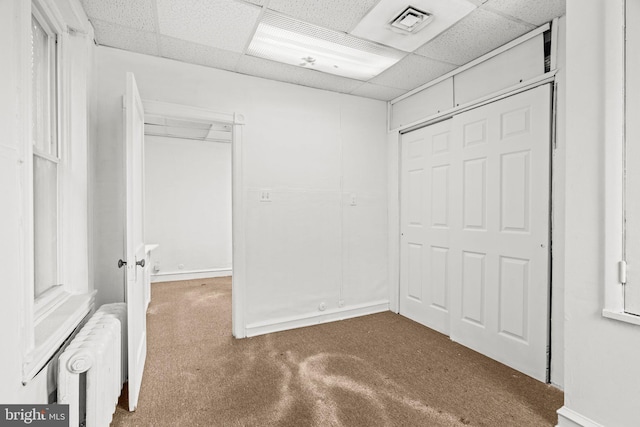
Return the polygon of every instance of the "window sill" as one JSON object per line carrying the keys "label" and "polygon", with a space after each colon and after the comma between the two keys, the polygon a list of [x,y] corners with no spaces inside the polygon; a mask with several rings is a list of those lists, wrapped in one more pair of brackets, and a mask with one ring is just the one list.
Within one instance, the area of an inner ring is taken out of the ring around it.
{"label": "window sill", "polygon": [[34,303],[34,324],[36,326],[44,320],[50,314],[67,301],[71,296],[71,294],[65,291],[63,286],[57,285],[48,290],[41,296],[37,298]]}
{"label": "window sill", "polygon": [[603,309],[602,313],[603,317],[604,317],[636,325],[640,325],[640,316],[633,315],[628,313],[615,311],[607,309]]}
{"label": "window sill", "polygon": [[70,295],[68,299],[53,310],[46,314],[35,327],[34,336],[35,341],[33,350],[27,354],[23,368],[23,384],[26,384],[33,379],[60,347],[68,338],[86,315],[93,309],[96,291],[90,293],[77,295]]}

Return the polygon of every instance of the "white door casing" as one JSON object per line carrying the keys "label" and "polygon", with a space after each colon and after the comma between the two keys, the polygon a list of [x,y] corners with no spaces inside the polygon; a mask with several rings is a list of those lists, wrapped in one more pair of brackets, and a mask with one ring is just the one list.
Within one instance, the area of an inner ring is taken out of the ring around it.
{"label": "white door casing", "polygon": [[[542,381],[547,381],[549,329],[550,149],[550,85],[545,85],[457,115],[452,119],[402,135],[401,218],[401,260],[400,313],[441,332],[450,334],[451,339]],[[449,128],[449,144],[443,137]],[[447,304],[437,304],[437,296]]]}
{"label": "white door casing", "polygon": [[451,262],[449,247],[451,220],[451,212],[450,181],[452,172],[451,141],[451,119],[410,132],[402,136],[401,217],[401,243],[400,310],[401,314],[444,334],[449,334],[449,273]]}
{"label": "white door casing", "polygon": [[134,411],[137,406],[146,357],[147,342],[146,325],[146,303],[144,285],[144,273],[141,268],[150,268],[143,263],[146,258],[144,236],[144,111],[133,73],[127,73],[126,80],[126,92],[124,102],[125,125],[126,187],[126,241],[125,245],[126,257],[126,284],[127,328],[128,334],[127,343],[129,410]]}

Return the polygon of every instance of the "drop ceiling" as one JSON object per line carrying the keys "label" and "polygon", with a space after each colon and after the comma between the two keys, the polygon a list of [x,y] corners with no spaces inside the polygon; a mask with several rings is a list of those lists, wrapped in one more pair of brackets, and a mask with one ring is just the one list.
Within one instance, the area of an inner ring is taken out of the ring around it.
{"label": "drop ceiling", "polygon": [[[387,101],[397,97],[470,61],[565,13],[565,0],[463,0],[470,12],[430,40],[409,52],[397,63],[380,74],[366,81],[324,73],[311,69],[281,63],[249,55],[247,50],[260,21],[267,11],[278,13],[332,30],[354,34],[367,39],[367,33],[360,31],[375,12],[390,2],[397,3],[399,8],[412,5],[410,0],[137,0],[80,0],[94,27],[96,42],[102,45],[289,83]],[[437,0],[446,4],[452,0]]]}

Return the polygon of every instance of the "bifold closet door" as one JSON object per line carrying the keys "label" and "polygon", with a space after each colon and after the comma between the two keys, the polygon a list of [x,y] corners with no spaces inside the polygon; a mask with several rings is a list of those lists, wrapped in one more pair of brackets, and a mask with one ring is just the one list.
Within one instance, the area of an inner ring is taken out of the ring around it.
{"label": "bifold closet door", "polygon": [[452,144],[451,137],[451,119],[403,135],[401,142],[402,164],[401,189],[401,265],[400,288],[400,314],[445,334],[449,334],[449,281],[451,261],[450,246],[451,209]]}
{"label": "bifold closet door", "polygon": [[545,85],[457,115],[453,119],[402,135],[401,198],[401,262],[400,313],[436,330],[450,335],[452,339],[462,344],[542,381],[547,381],[549,322],[549,265],[550,85]]}

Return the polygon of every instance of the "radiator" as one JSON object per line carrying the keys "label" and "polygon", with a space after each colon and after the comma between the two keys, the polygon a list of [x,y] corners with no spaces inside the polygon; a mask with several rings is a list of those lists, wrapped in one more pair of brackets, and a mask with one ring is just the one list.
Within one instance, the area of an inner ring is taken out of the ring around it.
{"label": "radiator", "polygon": [[[127,374],[126,327],[126,303],[120,303],[102,305],[84,325],[61,355],[58,362],[58,403],[69,404],[69,427],[78,427],[84,416],[80,412],[81,396],[85,396],[86,427],[108,427],[111,421]],[[80,376],[86,372],[86,389],[80,391]]]}

